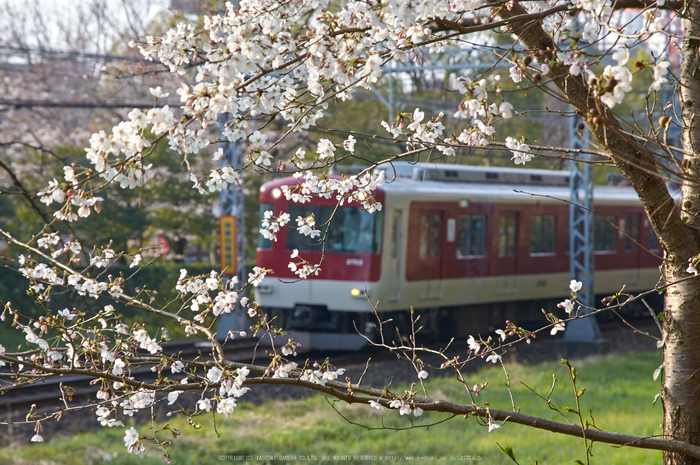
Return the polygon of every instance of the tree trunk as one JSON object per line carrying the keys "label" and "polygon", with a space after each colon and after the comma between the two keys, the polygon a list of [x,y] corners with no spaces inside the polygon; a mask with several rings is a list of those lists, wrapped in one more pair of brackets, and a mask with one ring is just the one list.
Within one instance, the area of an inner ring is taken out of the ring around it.
{"label": "tree trunk", "polygon": [[[656,175],[660,168],[654,154],[625,134],[614,114],[597,101],[586,81],[581,76],[573,77],[560,65],[553,65],[549,75],[578,114],[585,118],[592,107],[602,112],[604,123],[594,126],[589,123],[592,134],[634,188],[665,251],[663,273],[667,283],[690,277],[686,270],[689,258],[700,253],[700,189],[698,185],[700,168],[695,156],[700,153],[700,122],[694,112],[700,112],[700,42],[696,39],[684,39],[680,84],[683,107],[683,146],[685,154],[683,164],[683,198],[680,206],[675,205],[662,178]],[[667,287],[664,314],[665,343],[664,348],[665,373],[661,394],[664,406],[664,437],[700,445],[700,277]],[[528,50],[544,53],[547,58],[554,59],[557,45],[534,21],[513,24],[513,29]],[[700,37],[700,2],[689,2],[684,27],[684,37]],[[700,460],[675,453],[664,452],[664,464],[700,465]],[[505,20],[527,12],[516,2],[512,8],[499,10],[499,15]],[[667,102],[659,102],[660,107]]]}
{"label": "tree trunk", "polygon": [[[665,376],[661,394],[664,406],[664,437],[700,445],[700,278],[695,278],[668,288],[665,303],[665,316],[664,327],[666,338],[664,349]],[[695,114],[700,105],[700,76],[696,71],[700,63],[698,55],[699,44],[697,39],[686,38],[683,44],[680,86],[683,126],[683,144],[684,152],[683,165],[684,175],[681,215],[687,219],[687,224],[695,230],[700,226],[700,190],[698,186],[698,174],[695,155],[700,152],[700,126]],[[685,272],[690,256],[700,253],[699,241],[695,240],[684,251],[668,250],[665,265],[665,278],[669,282],[690,276]],[[697,22],[700,18],[700,4],[691,1],[688,5],[688,15],[684,23],[684,37],[697,37],[700,32]],[[700,460],[676,454],[664,452],[664,465],[679,465],[700,464]]]}

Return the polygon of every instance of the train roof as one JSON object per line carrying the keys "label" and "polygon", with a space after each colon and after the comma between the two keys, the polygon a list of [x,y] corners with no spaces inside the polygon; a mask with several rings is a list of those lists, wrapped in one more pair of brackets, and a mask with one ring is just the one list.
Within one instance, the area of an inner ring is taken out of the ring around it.
{"label": "train roof", "polygon": [[[388,195],[409,196],[417,200],[436,199],[452,199],[466,196],[472,201],[520,203],[555,203],[568,202],[570,196],[569,171],[563,171],[521,168],[473,166],[438,164],[413,164],[405,162],[398,162],[383,167],[386,179],[383,189]],[[601,204],[639,206],[640,202],[633,188],[626,186],[595,186],[593,191],[594,203]]]}

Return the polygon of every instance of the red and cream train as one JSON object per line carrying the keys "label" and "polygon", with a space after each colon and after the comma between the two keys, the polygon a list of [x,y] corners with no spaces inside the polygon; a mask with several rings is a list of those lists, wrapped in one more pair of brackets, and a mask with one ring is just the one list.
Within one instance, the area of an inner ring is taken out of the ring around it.
{"label": "red and cream train", "polygon": [[[501,326],[507,318],[520,324],[536,319],[545,324],[540,308],[556,311],[556,303],[567,297],[569,278],[568,230],[569,208],[569,186],[568,172],[528,169],[397,163],[387,168],[386,179],[394,179],[375,191],[375,198],[384,205],[380,213],[368,214],[357,204],[346,204],[337,211],[328,236],[325,259],[318,275],[299,281],[287,266],[292,249],[298,249],[302,257],[312,262],[321,258],[321,247],[289,226],[274,243],[261,238],[257,252],[257,265],[274,270],[256,289],[256,298],[266,311],[278,316],[282,327],[307,349],[358,349],[367,343],[357,330],[371,335],[376,319],[370,312],[375,303],[377,311],[404,332],[408,327],[410,307],[420,314],[424,335],[464,337]],[[624,283],[629,291],[653,288],[659,278],[659,245],[633,190],[629,187],[595,186],[595,294],[615,294]],[[313,213],[321,225],[335,208],[335,201],[315,198],[308,204],[295,204],[281,195],[281,185],[299,183],[292,177],[265,183],[260,190],[261,211],[288,211],[293,219]]]}

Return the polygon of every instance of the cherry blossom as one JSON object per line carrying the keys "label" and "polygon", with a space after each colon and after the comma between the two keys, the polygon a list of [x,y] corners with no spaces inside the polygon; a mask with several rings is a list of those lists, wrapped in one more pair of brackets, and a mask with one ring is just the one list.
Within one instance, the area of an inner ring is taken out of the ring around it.
{"label": "cherry blossom", "polygon": [[481,346],[480,344],[475,341],[474,337],[470,335],[467,341],[470,350],[471,350],[476,354],[478,354],[480,350]]}
{"label": "cherry blossom", "polygon": [[251,284],[256,287],[261,283],[265,276],[268,271],[266,269],[258,267],[254,267],[252,272],[247,276],[249,276],[248,281]]}
{"label": "cherry blossom", "polygon": [[383,406],[378,402],[373,400],[370,400],[369,403],[370,406],[378,410],[383,410]]}
{"label": "cherry blossom", "polygon": [[206,412],[210,412],[212,407],[210,399],[206,398],[202,398],[204,399],[200,399],[197,403],[197,407],[198,409]]}
{"label": "cherry blossom", "polygon": [[550,332],[551,335],[555,335],[557,332],[566,330],[565,329],[565,322],[561,321],[562,320],[557,320],[552,328]]}
{"label": "cherry blossom", "polygon": [[222,373],[223,373],[221,369],[217,367],[212,367],[207,371],[207,375],[206,376],[210,383],[218,383],[222,377]]}
{"label": "cherry blossom", "polygon": [[140,436],[138,432],[131,426],[126,432],[124,437],[125,447],[127,447],[128,452],[138,454],[146,449],[141,443],[140,440]]}
{"label": "cherry blossom", "polygon": [[653,70],[653,81],[649,88],[649,91],[659,91],[663,85],[669,81],[666,77],[668,73],[668,69],[671,63],[667,61],[663,61],[659,63],[654,65]]}
{"label": "cherry blossom", "polygon": [[583,283],[580,281],[575,280],[571,280],[570,285],[571,286],[569,286],[572,293],[575,293],[581,290],[583,286]]}
{"label": "cherry blossom", "polygon": [[565,299],[564,301],[556,305],[560,308],[564,309],[565,312],[570,315],[573,312],[575,303],[568,299]]}

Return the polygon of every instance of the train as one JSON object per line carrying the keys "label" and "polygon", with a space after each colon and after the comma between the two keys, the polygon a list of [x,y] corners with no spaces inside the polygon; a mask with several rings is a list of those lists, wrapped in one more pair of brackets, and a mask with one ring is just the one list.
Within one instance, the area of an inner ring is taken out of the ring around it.
{"label": "train", "polygon": [[[293,222],[273,241],[260,237],[256,255],[257,266],[274,270],[256,289],[256,301],[306,349],[359,350],[377,335],[377,315],[385,322],[384,332],[407,334],[411,329],[411,318],[419,315],[422,337],[444,340],[450,337],[462,338],[503,327],[505,321],[544,325],[543,309],[557,313],[556,304],[569,296],[569,171],[401,162],[385,166],[387,181],[373,194],[382,205],[381,212],[367,213],[358,202],[345,204],[336,211],[325,245],[325,256],[319,273],[301,281],[288,267],[290,254],[295,248],[306,261],[317,262],[322,258],[322,244],[299,234],[293,226],[295,218],[313,213],[319,225],[326,221],[336,208],[336,200],[319,198],[300,205],[282,196],[282,186],[300,183],[291,176],[265,183],[260,190],[261,219],[264,211],[289,212]],[[633,188],[621,186],[596,186],[594,190],[595,214],[595,295],[609,295],[618,292],[623,284],[629,292],[651,289],[658,283],[662,252]]]}

